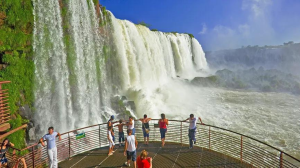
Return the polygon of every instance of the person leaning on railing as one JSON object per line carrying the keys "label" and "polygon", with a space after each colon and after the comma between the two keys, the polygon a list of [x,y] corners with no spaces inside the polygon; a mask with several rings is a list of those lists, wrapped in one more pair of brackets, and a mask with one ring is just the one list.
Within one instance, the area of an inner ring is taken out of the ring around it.
{"label": "person leaning on railing", "polygon": [[[188,132],[190,149],[193,148],[193,143],[196,144],[196,138],[195,136],[196,132],[196,128],[197,118],[193,116],[195,115],[194,114],[190,114],[190,117],[183,121],[189,121],[189,132]],[[203,126],[204,124],[201,119],[200,117],[198,118],[201,123]]]}
{"label": "person leaning on railing", "polygon": [[[0,159],[1,157],[0,164],[0,168],[3,166],[7,167],[8,160],[5,156],[6,152],[8,151],[10,147],[14,147],[14,144],[10,142],[9,141],[7,138],[5,139],[4,140],[1,145],[0,154]],[[17,168],[20,162],[24,163],[23,164],[23,168],[27,168],[27,166],[24,158],[19,158],[12,167]]]}
{"label": "person leaning on railing", "polygon": [[165,118],[165,114],[162,113],[161,116],[161,118],[158,122],[160,130],[162,145],[163,148],[165,144],[165,135],[167,132],[168,119]]}
{"label": "person leaning on railing", "polygon": [[[149,140],[149,130],[150,132],[149,122],[151,119],[152,118],[147,118],[147,116],[148,115],[144,114],[144,118],[139,119],[142,123],[142,127],[144,139],[144,144],[147,144],[148,146]],[[147,142],[146,140],[147,137]]]}
{"label": "person leaning on railing", "polygon": [[57,150],[55,141],[56,137],[59,137],[59,140],[61,140],[61,136],[60,133],[56,132],[54,132],[54,128],[53,127],[49,127],[48,130],[48,134],[45,134],[40,140],[40,144],[41,142],[42,146],[45,146],[44,141],[47,141],[47,149],[49,161],[49,168],[56,168],[57,166]]}

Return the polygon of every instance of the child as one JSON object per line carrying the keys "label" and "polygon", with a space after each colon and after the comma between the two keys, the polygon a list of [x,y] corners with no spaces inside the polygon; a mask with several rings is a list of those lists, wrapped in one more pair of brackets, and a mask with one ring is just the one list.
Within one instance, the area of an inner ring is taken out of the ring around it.
{"label": "child", "polygon": [[118,124],[114,126],[118,127],[119,131],[119,146],[122,146],[122,143],[124,143],[124,137],[123,126],[127,124],[124,124],[121,118],[119,121],[119,124]]}
{"label": "child", "polygon": [[112,135],[112,126],[109,126],[108,129],[107,137],[109,142],[109,151],[108,155],[113,155],[113,151],[114,153],[113,149],[115,144],[114,143]]}

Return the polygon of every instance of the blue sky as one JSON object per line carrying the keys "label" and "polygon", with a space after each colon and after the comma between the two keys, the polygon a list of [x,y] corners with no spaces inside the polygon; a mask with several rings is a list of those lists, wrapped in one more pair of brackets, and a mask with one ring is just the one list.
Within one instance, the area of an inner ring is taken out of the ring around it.
{"label": "blue sky", "polygon": [[300,0],[100,0],[100,3],[113,13],[117,18],[129,20],[135,23],[142,21],[151,25],[150,29],[157,29],[164,32],[169,32],[173,31],[183,33],[192,33],[198,40],[205,50],[214,50],[232,48],[236,48],[249,45],[277,45],[289,41],[300,42]]}

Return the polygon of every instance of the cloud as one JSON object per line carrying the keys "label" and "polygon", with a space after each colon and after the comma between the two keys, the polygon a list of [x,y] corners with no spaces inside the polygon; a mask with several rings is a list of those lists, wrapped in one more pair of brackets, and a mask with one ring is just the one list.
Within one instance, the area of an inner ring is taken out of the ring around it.
{"label": "cloud", "polygon": [[198,33],[201,35],[206,34],[207,30],[207,27],[205,23],[203,24],[202,25],[202,30]]}
{"label": "cloud", "polygon": [[[272,4],[272,0],[243,0],[241,8],[243,12],[247,13],[244,23],[238,23],[232,24],[236,26],[231,26],[217,25],[213,28],[208,31],[207,32],[208,28],[206,26],[205,28],[207,47],[210,50],[215,50],[241,47],[243,45],[260,45],[273,44],[275,36],[275,32],[272,26],[271,10]],[[199,34],[204,30],[204,25],[202,30]]]}

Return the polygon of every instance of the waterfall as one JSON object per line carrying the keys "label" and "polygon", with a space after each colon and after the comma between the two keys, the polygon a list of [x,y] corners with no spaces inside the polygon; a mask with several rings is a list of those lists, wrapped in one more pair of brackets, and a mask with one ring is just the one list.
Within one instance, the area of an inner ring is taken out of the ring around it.
{"label": "waterfall", "polygon": [[155,88],[163,84],[171,78],[175,78],[178,76],[188,79],[193,78],[197,75],[197,70],[207,70],[208,68],[204,53],[201,46],[197,40],[188,36],[187,34],[182,34],[164,33],[150,30],[146,27],[141,25],[136,25],[126,20],[122,20],[116,19],[110,12],[112,25],[112,33],[115,46],[117,52],[116,56],[119,62],[119,66],[117,72],[123,72],[120,76],[122,83],[122,87],[125,91],[130,88]]}
{"label": "waterfall", "polygon": [[[96,15],[95,6],[92,0],[87,1],[73,0],[68,2],[65,7],[67,11],[67,20],[62,21],[61,10],[58,1],[51,1],[34,0],[34,16],[35,20],[34,31],[34,44],[35,80],[35,120],[41,131],[47,131],[47,127],[54,126],[58,128],[60,132],[102,122],[104,113],[102,111],[110,104],[106,97],[105,69],[103,67],[104,61],[101,54],[102,50],[103,41],[99,32],[99,19]],[[67,36],[64,32],[62,26],[65,24],[69,25],[68,34],[70,43],[64,42]]]}
{"label": "waterfall", "polygon": [[[35,123],[38,127],[40,132],[45,132],[49,126],[54,126],[61,132],[103,122],[111,115],[116,113],[110,107],[110,99],[114,94],[124,95],[135,101],[137,108],[137,116],[144,112],[152,112],[157,111],[157,107],[164,108],[167,112],[168,104],[163,103],[169,93],[182,89],[183,85],[177,83],[184,79],[191,79],[208,69],[204,53],[198,41],[186,34],[170,33],[164,33],[150,30],[146,26],[136,25],[128,21],[116,19],[110,12],[99,10],[100,16],[97,15],[93,0],[81,0],[63,1],[63,5],[56,1],[51,2],[40,0],[34,0],[34,40],[35,86],[34,90],[35,98]],[[174,87],[165,87],[170,85]]]}

